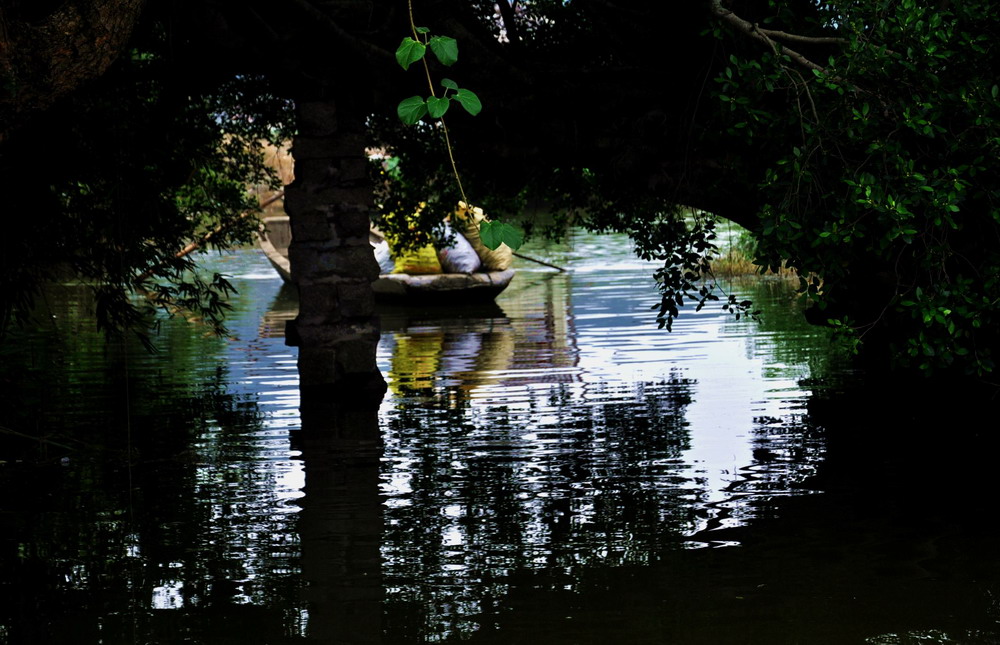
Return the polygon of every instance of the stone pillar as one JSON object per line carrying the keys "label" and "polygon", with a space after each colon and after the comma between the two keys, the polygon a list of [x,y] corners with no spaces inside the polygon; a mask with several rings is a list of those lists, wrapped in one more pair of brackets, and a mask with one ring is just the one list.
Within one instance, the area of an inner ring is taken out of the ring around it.
{"label": "stone pillar", "polygon": [[298,346],[300,382],[303,387],[336,385],[332,391],[345,400],[382,398],[386,385],[374,362],[379,333],[371,286],[379,272],[368,238],[372,194],[364,154],[364,114],[344,109],[346,104],[328,100],[304,100],[297,103],[299,133],[293,143],[296,179],[286,190],[285,208],[290,217],[292,241],[288,251],[292,276],[299,289],[300,312],[286,332],[287,343]]}

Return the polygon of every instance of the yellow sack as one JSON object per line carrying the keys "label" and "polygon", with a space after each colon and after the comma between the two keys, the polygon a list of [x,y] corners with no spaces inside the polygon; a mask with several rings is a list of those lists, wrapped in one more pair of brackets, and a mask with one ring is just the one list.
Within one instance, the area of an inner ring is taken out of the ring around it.
{"label": "yellow sack", "polygon": [[439,274],[443,272],[435,248],[431,245],[427,245],[394,258],[395,267],[391,273],[422,274]]}
{"label": "yellow sack", "polygon": [[[400,255],[392,255],[395,266],[391,273],[398,274],[439,274],[443,272],[442,267],[438,259],[436,250],[432,245],[428,245],[407,252]],[[413,216],[408,219],[411,224],[416,220],[426,204],[421,202]],[[385,236],[390,248],[395,247],[394,241],[387,236]]]}
{"label": "yellow sack", "polygon": [[469,242],[480,257],[485,271],[502,271],[511,267],[513,260],[513,251],[505,243],[495,250],[488,249],[480,240],[479,223],[486,218],[481,208],[476,207],[470,212],[466,203],[460,200],[458,208],[455,212],[453,219],[456,228]]}

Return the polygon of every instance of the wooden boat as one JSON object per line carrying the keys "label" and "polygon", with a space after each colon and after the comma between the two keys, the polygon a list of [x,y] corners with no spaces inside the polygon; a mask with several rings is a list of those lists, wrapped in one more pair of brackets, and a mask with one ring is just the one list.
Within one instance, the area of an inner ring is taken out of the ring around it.
{"label": "wooden boat", "polygon": [[[402,273],[381,274],[372,284],[376,299],[381,302],[415,305],[432,304],[446,304],[453,305],[493,301],[507,286],[515,274],[514,268],[502,271],[467,273],[449,273],[414,275]],[[263,229],[259,237],[259,244],[270,262],[285,281],[292,284],[288,252],[291,236],[288,216],[276,216],[263,219]],[[381,239],[375,232],[371,232],[373,248]]]}

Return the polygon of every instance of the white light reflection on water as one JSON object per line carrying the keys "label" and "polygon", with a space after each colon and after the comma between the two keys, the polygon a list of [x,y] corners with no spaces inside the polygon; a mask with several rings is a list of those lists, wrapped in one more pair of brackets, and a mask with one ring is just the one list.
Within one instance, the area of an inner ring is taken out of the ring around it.
{"label": "white light reflection on water", "polygon": [[[285,346],[279,331],[284,326],[281,314],[276,322],[270,310],[281,287],[281,281],[257,251],[249,251],[202,257],[206,270],[223,272],[238,290],[233,300],[234,311],[227,321],[233,336],[218,350],[221,361],[203,361],[210,367],[224,364],[226,392],[233,402],[219,411],[217,419],[208,418],[192,441],[189,452],[197,513],[204,516],[201,532],[187,548],[217,560],[227,579],[201,581],[198,587],[222,584],[232,605],[262,605],[270,598],[275,580],[293,577],[299,573],[300,541],[297,529],[298,500],[304,496],[305,468],[290,444],[290,433],[300,428],[298,382],[295,351]],[[197,589],[188,589],[181,579],[191,580],[191,573],[172,569],[152,592],[151,607],[155,609],[189,608],[203,602]]]}
{"label": "white light reflection on water", "polygon": [[[8,410],[30,421],[10,428],[43,428],[51,446],[6,438],[4,519],[10,546],[1,585],[12,593],[0,618],[0,642],[65,642],[49,634],[71,634],[80,642],[240,641],[343,640],[395,643],[443,640],[475,632],[487,642],[723,642],[757,634],[756,641],[912,642],[918,639],[986,643],[995,632],[996,540],[980,517],[989,504],[989,449],[974,466],[940,477],[936,451],[917,467],[908,459],[882,470],[903,444],[868,444],[836,453],[824,475],[829,494],[805,504],[774,504],[775,498],[809,493],[807,479],[824,455],[824,438],[806,412],[807,378],[824,370],[825,339],[799,321],[779,287],[759,282],[736,290],[772,305],[760,325],[735,321],[713,309],[684,312],[672,334],[655,330],[645,267],[610,256],[626,251],[603,239],[569,264],[580,269],[567,277],[524,267],[494,311],[387,314],[378,359],[391,384],[377,424],[368,416],[364,431],[386,437],[381,470],[375,445],[355,462],[329,457],[322,432],[315,447],[301,439],[295,355],[280,336],[294,309],[260,255],[245,251],[211,266],[232,276],[240,291],[232,322],[237,340],[207,338],[180,319],[161,327],[159,355],[107,346],[70,313],[86,303],[82,289],[66,288],[58,337],[45,329],[27,343],[27,369],[4,357]],[[683,549],[723,545],[751,534],[744,549]],[[724,529],[779,515],[747,532]],[[93,447],[63,451],[59,444],[80,439]],[[815,397],[813,410],[829,410],[830,400]],[[852,398],[832,398],[856,414]],[[858,434],[880,428],[862,420]],[[957,493],[939,482],[962,481]]]}
{"label": "white light reflection on water", "polygon": [[522,268],[513,286],[497,300],[503,312],[492,318],[435,318],[432,312],[387,317],[378,359],[391,388],[380,410],[386,443],[382,478],[387,524],[383,554],[391,601],[416,603],[428,609],[429,640],[442,639],[470,628],[461,617],[486,611],[498,601],[487,581],[499,582],[521,570],[545,571],[573,589],[575,568],[653,562],[665,548],[729,544],[712,538],[711,530],[741,525],[760,514],[774,497],[809,492],[801,487],[823,456],[821,440],[799,431],[807,392],[798,382],[811,374],[805,360],[825,354],[825,335],[804,325],[771,333],[709,306],[700,312],[684,311],[671,334],[657,329],[652,308],[659,300],[651,279],[653,265],[630,259],[625,239],[601,238],[601,257],[579,258],[568,276]]}
{"label": "white light reflection on water", "polygon": [[[801,357],[823,344],[814,330],[760,331],[754,323],[736,322],[716,308],[684,312],[671,334],[657,329],[651,307],[658,299],[649,276],[653,268],[630,257],[620,238],[601,239],[601,257],[577,257],[571,275],[555,275],[525,266],[493,312],[429,314],[401,312],[386,314],[378,361],[391,386],[379,413],[385,444],[381,478],[385,520],[382,546],[384,582],[389,606],[422,606],[421,639],[435,640],[477,629],[476,614],[488,614],[504,596],[510,580],[525,571],[546,571],[555,586],[572,591],[578,568],[653,562],[664,548],[727,544],[711,537],[711,530],[746,523],[773,497],[804,492],[797,488],[822,456],[821,443],[806,444],[797,427],[807,392],[797,382],[810,374]],[[199,440],[204,461],[198,468],[203,499],[229,540],[226,557],[240,560],[245,589],[252,589],[259,564],[269,562],[278,534],[261,541],[260,527],[297,511],[305,474],[286,438],[299,425],[296,356],[279,342],[288,311],[270,311],[254,329],[237,329],[239,359],[228,361],[233,388],[254,395],[264,418],[252,437],[221,437],[210,427]],[[254,454],[234,470],[209,458],[226,441]],[[807,348],[791,360],[779,350],[788,342]],[[264,280],[255,267],[235,279]],[[164,580],[163,606],[177,603]],[[247,519],[247,525],[233,525],[234,509]],[[214,495],[212,482],[234,481]],[[297,545],[288,543],[288,557],[294,559]],[[249,603],[251,593],[233,599]]]}
{"label": "white light reflection on water", "polygon": [[[409,311],[386,314],[378,361],[391,386],[379,414],[385,442],[381,479],[384,503],[383,572],[388,604],[422,606],[421,639],[433,640],[477,629],[476,614],[489,613],[504,596],[511,577],[525,571],[546,571],[558,588],[573,590],[577,568],[653,562],[661,551],[688,544],[726,544],[704,530],[743,524],[758,514],[761,501],[793,493],[823,455],[820,443],[801,451],[803,439],[795,430],[807,392],[797,385],[809,370],[774,349],[786,342],[819,344],[812,331],[759,333],[754,323],[736,322],[716,308],[684,312],[671,334],[657,329],[651,307],[658,299],[649,276],[653,267],[630,258],[620,238],[601,240],[602,257],[578,258],[570,276],[523,268],[495,311],[437,317]],[[261,312],[259,327],[235,330],[240,339],[228,363],[232,388],[254,396],[264,418],[251,437],[225,437],[208,427],[199,440],[201,496],[229,541],[224,557],[240,562],[242,586],[249,591],[275,554],[283,527],[266,540],[261,530],[286,526],[280,515],[296,513],[305,475],[287,436],[299,426],[296,356],[279,342],[288,311]],[[254,456],[227,467],[214,456],[227,444]],[[162,606],[177,606],[177,593],[166,579],[156,600]],[[235,279],[263,280],[255,267]],[[252,591],[233,598],[235,602],[252,602]],[[289,543],[287,555],[293,562],[298,545]],[[233,482],[213,494],[216,481]],[[791,447],[807,457],[787,458]]]}

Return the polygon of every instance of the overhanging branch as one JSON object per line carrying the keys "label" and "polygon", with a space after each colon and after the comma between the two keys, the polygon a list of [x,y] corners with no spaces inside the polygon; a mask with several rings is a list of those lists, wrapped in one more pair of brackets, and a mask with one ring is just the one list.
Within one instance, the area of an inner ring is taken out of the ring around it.
{"label": "overhanging branch", "polygon": [[786,32],[778,30],[765,29],[755,26],[758,32],[764,35],[774,39],[784,40],[806,44],[833,45],[843,45],[848,43],[848,40],[840,37],[825,37],[805,36]]}
{"label": "overhanging branch", "polygon": [[[723,7],[720,0],[711,0],[712,13],[719,18],[743,33],[766,44],[776,51],[787,56],[792,60],[803,67],[826,74],[826,69],[809,59],[801,53],[786,46],[774,39],[779,38],[796,42],[811,43],[826,43],[827,39],[821,39],[791,34],[779,31],[761,29],[756,25],[738,16],[730,10]],[[837,44],[843,43],[843,39],[832,39]]]}

